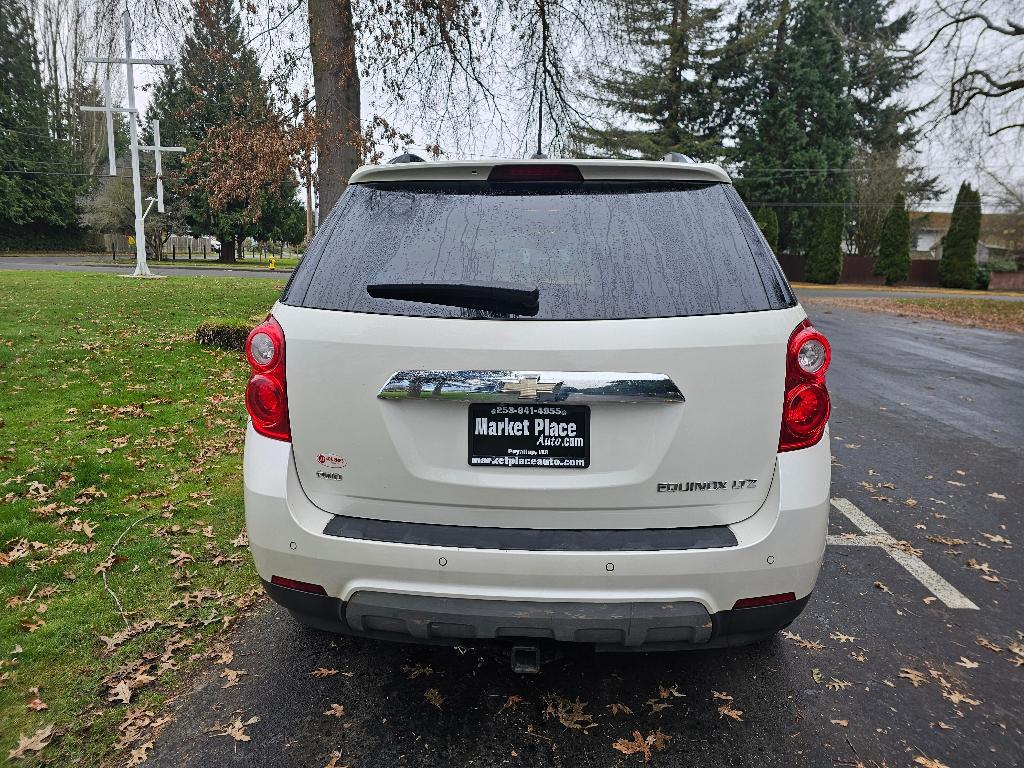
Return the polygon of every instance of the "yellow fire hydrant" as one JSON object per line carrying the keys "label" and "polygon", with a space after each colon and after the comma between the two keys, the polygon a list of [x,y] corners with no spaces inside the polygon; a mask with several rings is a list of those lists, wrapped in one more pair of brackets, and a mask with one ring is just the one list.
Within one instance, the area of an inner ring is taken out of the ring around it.
{"label": "yellow fire hydrant", "polygon": [[273,255],[269,259],[269,264],[268,269],[271,270],[275,270],[276,268],[276,259]]}

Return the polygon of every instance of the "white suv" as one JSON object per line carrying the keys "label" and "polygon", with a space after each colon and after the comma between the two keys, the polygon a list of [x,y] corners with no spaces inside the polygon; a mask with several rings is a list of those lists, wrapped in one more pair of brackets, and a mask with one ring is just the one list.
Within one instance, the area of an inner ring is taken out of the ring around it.
{"label": "white suv", "polygon": [[253,372],[245,396],[250,415],[244,465],[246,519],[254,562],[270,596],[308,626],[385,639],[457,643],[499,639],[518,647],[520,666],[530,667],[542,640],[589,643],[604,651],[737,645],[766,638],[798,616],[814,586],[825,546],[830,484],[828,341],[812,327],[727,175],[718,166],[669,162],[581,160],[415,163],[360,168],[317,234],[270,317],[250,334],[245,351]]}

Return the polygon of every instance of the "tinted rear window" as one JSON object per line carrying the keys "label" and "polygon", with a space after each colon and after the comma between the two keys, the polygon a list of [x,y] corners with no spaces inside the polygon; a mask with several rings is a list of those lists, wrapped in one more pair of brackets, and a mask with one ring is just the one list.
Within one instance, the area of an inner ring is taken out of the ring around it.
{"label": "tinted rear window", "polygon": [[385,183],[352,185],[321,228],[287,290],[283,302],[312,308],[410,316],[473,317],[481,313],[461,308],[368,296],[367,285],[378,283],[491,281],[539,288],[539,312],[530,319],[569,320],[669,317],[769,310],[792,303],[792,295],[770,253],[764,259],[763,241],[751,243],[750,226],[741,226],[740,215],[750,218],[729,184],[590,182],[567,186],[451,182],[423,184]]}

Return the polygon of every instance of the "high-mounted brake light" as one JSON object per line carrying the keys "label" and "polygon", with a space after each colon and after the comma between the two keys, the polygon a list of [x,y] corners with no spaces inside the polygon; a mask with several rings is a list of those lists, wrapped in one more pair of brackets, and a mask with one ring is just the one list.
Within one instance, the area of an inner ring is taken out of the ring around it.
{"label": "high-mounted brake light", "polygon": [[252,369],[252,374],[245,390],[245,402],[254,429],[260,434],[277,440],[290,441],[290,424],[286,386],[285,361],[285,341],[283,329],[272,315],[251,331],[246,341],[245,350],[246,357]]}
{"label": "high-mounted brake light", "polygon": [[825,377],[831,361],[831,350],[827,338],[813,327],[806,318],[792,332],[787,347],[786,378],[779,446],[779,452],[796,450],[812,446],[821,441],[830,413],[830,400],[825,382]]}
{"label": "high-mounted brake light", "polygon": [[577,182],[584,181],[578,166],[567,164],[507,164],[494,166],[488,176],[488,182],[527,182],[544,181]]}

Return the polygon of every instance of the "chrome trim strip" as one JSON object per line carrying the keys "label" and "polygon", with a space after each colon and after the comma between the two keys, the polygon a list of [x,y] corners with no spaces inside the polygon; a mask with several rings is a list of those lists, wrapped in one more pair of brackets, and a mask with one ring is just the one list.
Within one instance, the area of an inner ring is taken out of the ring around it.
{"label": "chrome trim strip", "polygon": [[377,394],[377,398],[392,400],[440,400],[452,402],[538,402],[597,403],[618,402],[683,403],[686,399],[668,375],[657,373],[553,371],[473,370],[411,370],[395,372]]}

